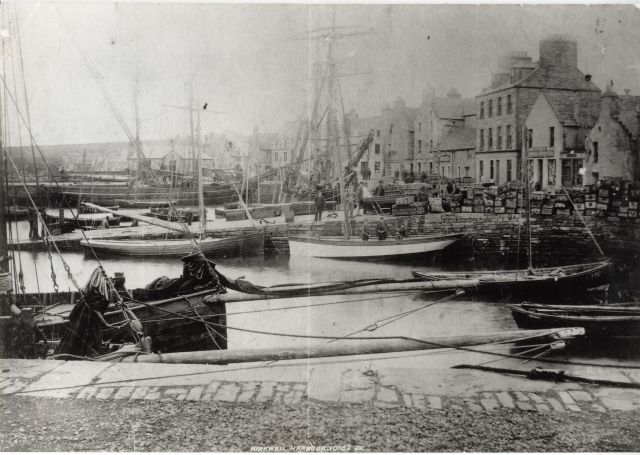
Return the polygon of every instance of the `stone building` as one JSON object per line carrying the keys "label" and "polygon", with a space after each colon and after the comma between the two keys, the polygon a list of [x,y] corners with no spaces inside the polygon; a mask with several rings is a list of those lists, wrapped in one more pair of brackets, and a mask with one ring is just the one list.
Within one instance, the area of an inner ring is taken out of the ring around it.
{"label": "stone building", "polygon": [[[443,151],[450,151],[450,146],[464,144],[463,150],[466,155],[468,143],[467,139],[475,129],[476,120],[475,99],[462,99],[457,89],[453,88],[443,97],[437,97],[433,89],[424,90],[422,101],[415,122],[415,140],[414,144],[415,156],[415,171],[419,174],[423,173],[438,174],[453,177],[457,173],[453,171],[460,164],[464,176],[467,162],[454,163],[450,159],[452,155]],[[472,165],[468,176],[473,176],[475,171]],[[446,144],[441,143],[447,137]]]}
{"label": "stone building", "polygon": [[618,95],[610,85],[602,95],[601,107],[598,119],[587,138],[587,150],[585,163],[584,184],[592,184],[603,178],[621,178],[627,180],[640,181],[640,148],[639,144],[640,130],[640,96]]}
{"label": "stone building", "polygon": [[475,153],[475,128],[470,128],[463,126],[450,126],[445,129],[444,135],[439,141],[438,145],[433,153],[435,156],[435,167],[438,175],[454,179],[461,179],[465,177],[469,177],[473,178],[474,173]]}
{"label": "stone building", "polygon": [[363,177],[363,172],[366,168],[371,171],[371,179],[384,179],[389,180],[400,179],[405,171],[409,173],[414,171],[414,124],[418,109],[408,107],[403,99],[399,97],[393,102],[393,107],[386,107],[381,110],[381,114],[377,116],[359,118],[351,112],[350,130],[355,144],[370,131],[374,130],[374,139],[369,150],[365,155],[358,166],[359,178]]}
{"label": "stone building", "polygon": [[[578,92],[570,93],[546,90],[541,92],[525,118],[526,140],[526,147],[529,166],[529,180],[532,187],[544,190],[558,190],[562,187],[582,186],[583,163],[585,155],[585,139],[588,132],[596,122],[600,108],[600,99],[589,93]],[[510,181],[514,175],[514,162],[507,160],[506,164],[507,172],[504,181]]]}
{"label": "stone building", "polygon": [[578,94],[584,99],[597,99],[601,91],[591,80],[590,75],[583,74],[577,67],[577,42],[558,36],[553,36],[540,42],[539,61],[534,63],[526,53],[515,52],[501,58],[496,72],[493,76],[490,86],[477,96],[476,176],[479,181],[492,181],[498,184],[506,182],[508,177],[519,178],[521,166],[522,132],[526,117],[542,91],[553,92],[559,97],[573,97]]}

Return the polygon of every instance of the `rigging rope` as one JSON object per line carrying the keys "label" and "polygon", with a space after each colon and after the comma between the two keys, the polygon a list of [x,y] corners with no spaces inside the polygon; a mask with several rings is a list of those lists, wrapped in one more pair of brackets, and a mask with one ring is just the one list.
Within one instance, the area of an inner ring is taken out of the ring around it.
{"label": "rigging rope", "polygon": [[584,225],[588,233],[596,246],[596,247],[603,258],[607,258],[603,250],[596,239],[590,228],[587,224],[583,217],[577,209],[573,201],[566,188],[561,184],[561,188],[565,193],[573,207],[574,211],[578,216],[581,221]]}
{"label": "rigging rope", "polygon": [[[398,313],[382,319],[378,320],[366,327],[346,335],[344,337],[349,337],[355,334],[367,331],[371,332],[394,322],[418,311],[449,300],[457,296],[464,294],[464,291],[457,290],[452,294],[444,297],[436,301],[420,307],[410,310]],[[333,340],[329,342],[336,341]]]}

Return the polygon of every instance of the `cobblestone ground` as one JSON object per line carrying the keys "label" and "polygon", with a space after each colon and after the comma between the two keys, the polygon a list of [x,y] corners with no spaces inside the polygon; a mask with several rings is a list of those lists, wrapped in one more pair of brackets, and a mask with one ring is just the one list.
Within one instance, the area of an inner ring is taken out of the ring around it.
{"label": "cobblestone ground", "polygon": [[[236,403],[260,403],[294,405],[307,400],[346,403],[367,403],[382,408],[408,408],[437,410],[461,406],[471,412],[489,412],[499,410],[517,409],[522,411],[544,413],[578,413],[586,411],[607,412],[611,410],[640,410],[640,390],[586,387],[575,384],[570,391],[553,389],[537,392],[507,390],[485,391],[470,395],[466,394],[461,396],[424,394],[381,381],[375,372],[368,373],[357,370],[346,370],[334,388],[325,384],[321,392],[309,394],[309,383],[304,382],[214,381],[206,385],[186,386],[149,386],[121,385],[117,383],[102,385],[91,385],[64,391],[64,397],[88,401],[95,400],[178,402],[182,401]],[[22,378],[0,380],[0,396],[24,392],[28,394],[38,393],[27,388],[31,382]]]}
{"label": "cobblestone ground", "polygon": [[[318,403],[302,400],[296,404],[251,401],[243,403],[230,403],[223,400],[190,401],[173,392],[173,398],[154,400],[119,399],[115,400],[91,399],[86,400],[6,396],[0,401],[0,451],[303,451],[307,450],[372,451],[638,451],[640,447],[640,413],[636,411],[609,411],[606,416],[591,408],[572,413],[524,411],[518,408],[498,407],[491,411],[472,409],[465,400],[450,399],[442,409],[397,406],[392,408],[377,406],[373,403]],[[535,402],[531,396],[525,403]]]}

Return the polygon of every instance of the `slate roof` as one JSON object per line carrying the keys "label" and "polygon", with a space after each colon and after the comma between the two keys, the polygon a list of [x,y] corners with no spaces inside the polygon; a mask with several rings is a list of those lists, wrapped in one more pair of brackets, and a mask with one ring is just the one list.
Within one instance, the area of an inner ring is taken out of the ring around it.
{"label": "slate roof", "polygon": [[[543,96],[547,101],[560,121],[566,126],[586,126],[590,127],[594,125],[598,118],[600,110],[600,96],[596,93],[592,93],[561,91],[548,90],[542,92],[540,96]],[[534,108],[532,106],[529,112]]]}
{"label": "slate roof", "polygon": [[584,74],[577,68],[572,68],[553,66],[543,66],[538,63],[533,71],[518,80],[489,87],[483,90],[479,96],[489,93],[494,92],[513,87],[562,89],[567,90],[587,91],[592,92],[601,92],[596,84],[591,81],[587,81]]}
{"label": "slate roof", "polygon": [[472,128],[465,128],[457,127],[451,129],[449,133],[443,137],[437,147],[438,150],[446,151],[453,150],[458,150],[471,149],[475,148],[476,134],[476,129]]}
{"label": "slate roof", "polygon": [[620,111],[619,109],[618,119],[632,135],[633,137],[638,138],[640,135],[640,128],[638,115],[640,115],[640,96],[624,95],[618,95]]}

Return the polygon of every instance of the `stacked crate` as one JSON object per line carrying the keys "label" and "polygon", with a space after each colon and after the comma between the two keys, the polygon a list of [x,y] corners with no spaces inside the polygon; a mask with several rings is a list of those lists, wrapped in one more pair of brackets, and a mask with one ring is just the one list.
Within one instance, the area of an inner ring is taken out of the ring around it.
{"label": "stacked crate", "polygon": [[584,215],[588,216],[592,216],[596,214],[597,210],[597,190],[594,185],[589,185],[584,187]]}
{"label": "stacked crate", "polygon": [[503,191],[498,194],[497,195],[494,200],[494,213],[498,214],[502,214],[506,213],[505,200],[506,202],[507,192]]}
{"label": "stacked crate", "polygon": [[484,195],[484,188],[481,186],[473,186],[473,213],[483,213],[485,208]]}
{"label": "stacked crate", "polygon": [[540,191],[535,191],[530,194],[530,199],[531,215],[541,215],[541,211],[544,197],[544,193]]}
{"label": "stacked crate", "polygon": [[520,199],[520,190],[512,188],[508,190],[506,194],[505,205],[505,213],[512,214],[516,213],[518,208],[521,204],[518,203]]}
{"label": "stacked crate", "polygon": [[556,195],[553,208],[554,214],[562,216],[567,216],[571,214],[571,204],[566,194],[562,193]]}
{"label": "stacked crate", "polygon": [[415,203],[415,196],[411,194],[397,197],[396,202],[392,207],[392,214],[395,216],[400,216],[417,215],[424,214],[424,203]]}
{"label": "stacked crate", "polygon": [[450,198],[450,204],[451,212],[454,213],[459,213],[462,211],[461,208],[463,204],[464,198],[464,194],[460,193],[461,194],[453,194]]}
{"label": "stacked crate", "polygon": [[608,187],[606,188],[603,187],[598,190],[597,195],[597,202],[596,207],[597,211],[603,212],[607,212],[609,208],[610,201],[609,197],[609,193],[610,189]]}

